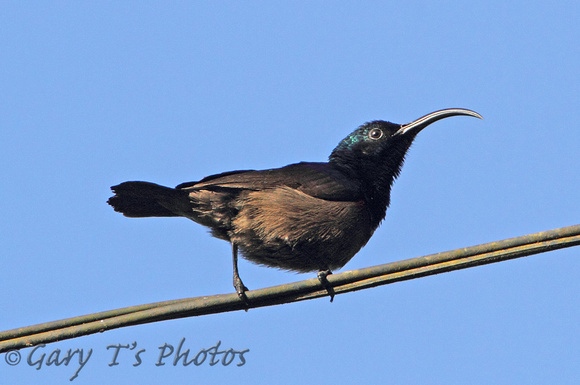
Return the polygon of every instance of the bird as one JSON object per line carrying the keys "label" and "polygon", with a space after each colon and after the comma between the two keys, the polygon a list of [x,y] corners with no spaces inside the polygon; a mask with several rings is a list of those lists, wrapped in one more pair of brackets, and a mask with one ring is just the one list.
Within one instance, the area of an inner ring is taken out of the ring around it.
{"label": "bird", "polygon": [[433,112],[406,124],[397,124],[381,120],[370,121],[360,126],[340,142],[331,153],[327,162],[302,162],[265,170],[238,170],[208,176],[198,181],[179,184],[175,189],[144,181],[127,181],[110,188],[115,195],[107,200],[114,210],[128,217],[184,217],[209,228],[212,236],[230,242],[232,249],[233,285],[239,297],[247,304],[246,288],[240,277],[238,267],[238,254],[257,264],[300,273],[317,272],[317,278],[333,300],[334,292],[326,276],[343,267],[366,244],[385,217],[394,181],[400,174],[407,152],[419,132],[438,120],[454,116],[469,116],[483,119],[476,111],[460,108],[450,108]]}

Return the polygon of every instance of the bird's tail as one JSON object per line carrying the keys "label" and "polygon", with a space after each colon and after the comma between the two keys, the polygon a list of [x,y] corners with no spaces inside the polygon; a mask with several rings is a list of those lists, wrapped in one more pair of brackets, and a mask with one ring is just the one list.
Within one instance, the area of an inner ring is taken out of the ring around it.
{"label": "bird's tail", "polygon": [[115,211],[119,212],[128,217],[168,217],[181,216],[190,209],[190,205],[188,195],[185,191],[162,186],[152,183],[135,181],[137,182],[125,182],[111,188],[115,195],[106,202],[113,207]]}

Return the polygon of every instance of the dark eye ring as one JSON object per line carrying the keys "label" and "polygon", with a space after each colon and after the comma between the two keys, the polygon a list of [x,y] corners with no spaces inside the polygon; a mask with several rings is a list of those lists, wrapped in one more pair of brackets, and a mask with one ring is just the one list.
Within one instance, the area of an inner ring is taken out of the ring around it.
{"label": "dark eye ring", "polygon": [[378,128],[375,128],[371,130],[368,135],[370,139],[377,140],[383,137],[383,132],[382,130]]}

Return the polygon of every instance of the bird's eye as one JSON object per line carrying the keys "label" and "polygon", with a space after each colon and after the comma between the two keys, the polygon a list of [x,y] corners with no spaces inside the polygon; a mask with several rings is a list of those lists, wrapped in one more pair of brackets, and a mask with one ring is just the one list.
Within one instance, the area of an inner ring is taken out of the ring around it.
{"label": "bird's eye", "polygon": [[383,135],[383,131],[382,130],[378,128],[375,128],[371,130],[368,135],[370,139],[376,140],[380,139]]}

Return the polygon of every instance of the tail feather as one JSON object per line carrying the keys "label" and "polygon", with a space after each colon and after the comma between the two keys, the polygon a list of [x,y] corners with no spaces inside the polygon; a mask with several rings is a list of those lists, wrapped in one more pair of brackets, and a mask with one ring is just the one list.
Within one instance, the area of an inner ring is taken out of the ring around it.
{"label": "tail feather", "polygon": [[128,217],[168,217],[183,216],[190,208],[188,193],[184,191],[166,187],[147,182],[125,182],[111,188],[115,195],[106,202],[113,207],[115,211],[119,212]]}

